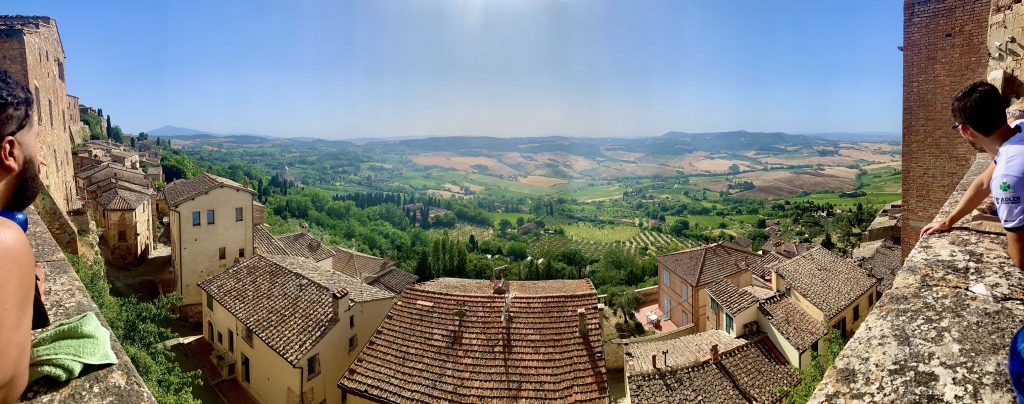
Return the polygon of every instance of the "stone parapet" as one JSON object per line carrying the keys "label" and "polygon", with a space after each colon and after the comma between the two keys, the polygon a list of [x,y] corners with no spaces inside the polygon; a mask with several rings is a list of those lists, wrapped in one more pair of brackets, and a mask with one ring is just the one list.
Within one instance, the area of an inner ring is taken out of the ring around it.
{"label": "stone parapet", "polygon": [[[1024,272],[1016,268],[1006,254],[1005,235],[968,231],[965,218],[950,232],[926,237],[917,242],[894,281],[892,289],[885,293],[826,374],[809,402],[1015,402],[1008,375],[1007,356],[1010,341],[1014,333],[1024,322]],[[945,217],[955,206],[970,184],[991,162],[989,155],[981,153],[976,156],[972,165],[936,217]],[[995,294],[978,293],[980,283]]]}
{"label": "stone parapet", "polygon": [[[29,402],[50,403],[155,403],[156,401],[115,336],[111,332],[111,345],[118,360],[118,364],[95,370],[67,383],[54,384],[43,381],[30,385],[23,398]],[[44,265],[46,276],[46,308],[52,322],[56,322],[71,318],[88,311],[94,312],[109,331],[109,326],[65,256],[61,248],[50,234],[33,208],[27,212],[30,225],[28,235],[36,261]]]}

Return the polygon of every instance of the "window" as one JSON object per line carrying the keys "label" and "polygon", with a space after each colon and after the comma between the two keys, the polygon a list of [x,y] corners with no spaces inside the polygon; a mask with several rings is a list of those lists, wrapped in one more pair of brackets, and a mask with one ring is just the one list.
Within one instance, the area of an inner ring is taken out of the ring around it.
{"label": "window", "polygon": [[213,341],[214,333],[214,327],[211,321],[208,321],[208,340]]}
{"label": "window", "polygon": [[667,270],[663,272],[663,283],[666,285],[670,285],[670,276]]}
{"label": "window", "polygon": [[243,209],[244,208],[238,207],[236,208],[235,209],[235,220],[238,221],[243,221]]}
{"label": "window", "polygon": [[122,230],[121,229],[118,233],[118,238],[117,236],[118,242],[126,242],[126,231]]}
{"label": "window", "polygon": [[669,299],[668,296],[664,296],[663,299],[661,308],[664,313],[668,313],[670,309]]}
{"label": "window", "polygon": [[726,320],[726,332],[728,333],[732,333],[734,324],[733,325],[734,320],[732,316],[729,314],[727,312],[725,316]]}
{"label": "window", "polygon": [[792,288],[788,286],[787,286],[785,290],[785,294],[787,297],[791,297],[792,295]]}
{"label": "window", "polygon": [[818,341],[815,341],[811,346],[810,350],[811,349],[814,352],[818,352]]}
{"label": "window", "polygon": [[690,322],[689,315],[684,310],[682,313],[682,324],[689,324]]}
{"label": "window", "polygon": [[860,318],[860,309],[859,304],[853,307],[853,321],[858,321]]}
{"label": "window", "polygon": [[207,219],[207,224],[214,224],[215,222],[215,211],[211,209],[206,211]]}
{"label": "window", "polygon": [[228,259],[228,251],[227,247],[222,247],[217,251],[217,255],[221,258],[220,259],[224,260]]}
{"label": "window", "polygon": [[713,298],[710,299],[711,303],[710,304],[712,312],[713,312],[717,314],[718,312],[718,305],[717,301]]}
{"label": "window", "polygon": [[42,110],[41,105],[41,94],[38,85],[35,86],[36,107],[38,122],[40,126],[43,124]]}
{"label": "window", "polygon": [[348,351],[351,352],[357,348],[358,344],[357,336],[353,334],[353,336],[349,338],[348,345]]}
{"label": "window", "polygon": [[201,214],[199,211],[196,211],[192,212],[192,225],[195,226],[200,226],[201,222]]}
{"label": "window", "polygon": [[208,309],[212,311],[213,309],[213,299],[211,294],[207,293],[206,298],[206,305]]}
{"label": "window", "polygon": [[245,250],[244,248],[240,248],[238,251],[238,257],[240,258],[244,258],[245,256]]}
{"label": "window", "polygon": [[252,338],[252,330],[247,326],[243,325],[241,337],[251,348],[253,343]]}
{"label": "window", "polygon": [[248,357],[244,354],[242,354],[242,360],[243,378],[244,382],[249,383],[250,381],[250,362]]}
{"label": "window", "polygon": [[681,282],[681,295],[684,302],[688,299],[688,285],[685,285],[687,284]]}
{"label": "window", "polygon": [[48,98],[48,107],[49,115],[50,127],[54,127],[53,108],[52,100]]}
{"label": "window", "polygon": [[314,378],[320,374],[320,363],[318,354],[314,354],[313,356],[307,359],[306,368],[307,380]]}
{"label": "window", "polygon": [[229,330],[228,341],[228,348],[229,352],[233,353],[234,351],[234,334],[232,330]]}
{"label": "window", "polygon": [[869,293],[869,307],[873,306],[873,305],[875,301],[875,294],[873,293]]}
{"label": "window", "polygon": [[350,329],[353,328],[354,328],[354,315],[350,315],[349,321]]}
{"label": "window", "polygon": [[223,336],[222,332],[218,331],[217,332],[217,341],[218,345],[223,345]]}

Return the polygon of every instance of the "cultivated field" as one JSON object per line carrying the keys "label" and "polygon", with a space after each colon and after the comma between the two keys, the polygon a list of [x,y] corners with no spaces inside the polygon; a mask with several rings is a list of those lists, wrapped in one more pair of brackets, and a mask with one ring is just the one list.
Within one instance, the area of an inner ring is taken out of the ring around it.
{"label": "cultivated field", "polygon": [[737,177],[753,182],[756,188],[752,190],[737,193],[736,196],[761,197],[767,197],[771,198],[796,196],[802,191],[826,191],[841,192],[853,190],[858,186],[857,178],[857,170],[841,167],[831,167],[819,170],[767,171],[761,171],[742,174]]}
{"label": "cultivated field", "polygon": [[543,176],[532,175],[523,177],[518,178],[518,181],[526,184],[538,186],[543,187],[549,187],[561,184],[568,183],[568,181],[563,179],[547,177]]}

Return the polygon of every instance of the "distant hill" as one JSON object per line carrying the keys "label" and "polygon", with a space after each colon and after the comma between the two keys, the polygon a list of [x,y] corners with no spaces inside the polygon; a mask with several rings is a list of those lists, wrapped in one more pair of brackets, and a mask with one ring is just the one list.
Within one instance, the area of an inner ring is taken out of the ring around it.
{"label": "distant hill", "polygon": [[808,134],[808,136],[835,141],[856,142],[897,142],[901,143],[903,135],[899,132],[865,132],[861,133],[857,132],[831,132],[829,133],[824,133]]}
{"label": "distant hill", "polygon": [[214,133],[207,131],[198,130],[173,126],[169,125],[164,126],[146,132],[153,137],[171,137],[188,136],[200,134],[213,135]]}

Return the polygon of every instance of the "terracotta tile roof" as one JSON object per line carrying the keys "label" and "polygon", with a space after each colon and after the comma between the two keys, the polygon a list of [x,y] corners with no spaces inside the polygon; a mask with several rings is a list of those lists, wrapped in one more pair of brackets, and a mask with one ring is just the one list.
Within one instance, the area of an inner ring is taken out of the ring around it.
{"label": "terracotta tile roof", "polygon": [[679,368],[671,368],[643,373],[627,375],[627,382],[630,396],[633,402],[644,403],[650,402],[669,403],[770,403],[781,402],[784,396],[775,389],[782,387],[791,387],[799,384],[800,376],[786,361],[779,357],[768,339],[763,337],[722,353],[719,361],[707,361],[697,365]]}
{"label": "terracotta tile roof", "polygon": [[707,289],[708,293],[712,296],[725,311],[734,315],[738,314],[758,304],[759,299],[750,292],[740,288],[735,285],[727,279],[723,279],[713,284]]}
{"label": "terracotta tile roof", "polygon": [[139,155],[138,154],[137,152],[129,151],[115,150],[110,153],[111,155],[112,156],[124,158],[135,156]]}
{"label": "terracotta tile roof", "polygon": [[360,277],[380,271],[384,265],[385,259],[366,254],[353,250],[335,246],[330,248],[335,254],[332,264],[334,269],[354,277]]}
{"label": "terracotta tile roof", "polygon": [[890,289],[896,274],[902,267],[902,258],[900,246],[887,239],[861,243],[853,252],[853,259],[863,269],[879,280],[877,288],[878,292],[884,292]]}
{"label": "terracotta tile roof", "polygon": [[765,253],[775,252],[776,253],[787,259],[803,253],[815,247],[814,245],[807,243],[798,243],[772,238],[763,244],[761,250]]}
{"label": "terracotta tile roof", "polygon": [[169,206],[174,207],[193,199],[198,196],[220,187],[226,187],[251,193],[255,192],[251,189],[228,179],[217,176],[207,173],[206,172],[189,179],[181,179],[173,182],[165,187],[165,195]]}
{"label": "terracotta tile roof", "polygon": [[150,187],[148,181],[144,184],[140,184],[134,179],[119,177],[111,177],[93,184],[86,188],[86,194],[92,197],[99,198],[99,196],[113,189],[123,189],[135,192],[142,193],[149,195],[155,195],[155,191]]}
{"label": "terracotta tile roof", "polygon": [[735,248],[745,250],[752,250],[753,241],[742,236],[737,236],[731,241],[723,242]]}
{"label": "terracotta tile roof", "polygon": [[299,257],[311,259],[318,262],[333,257],[336,253],[332,250],[323,244],[323,242],[305,233],[300,232],[274,237],[289,255]]}
{"label": "terracotta tile roof", "polygon": [[817,320],[812,317],[794,301],[781,293],[771,298],[764,300],[759,308],[760,312],[779,333],[792,345],[799,351],[803,351],[808,348],[816,341],[826,334],[827,329]]}
{"label": "terracotta tile roof", "polygon": [[841,312],[876,284],[877,280],[867,274],[855,264],[821,247],[817,247],[775,266],[776,272],[792,285],[793,289],[797,291],[813,305],[824,313],[827,318],[831,319]]}
{"label": "terracotta tile roof", "polygon": [[657,260],[671,271],[684,278],[689,285],[700,286],[716,282],[734,273],[751,268],[753,264],[761,259],[760,255],[720,243],[716,243],[709,246],[704,246],[669,254],[657,256]]}
{"label": "terracotta tile roof", "polygon": [[668,350],[668,366],[676,368],[691,366],[705,361],[710,358],[710,349],[712,345],[718,345],[720,352],[735,348],[742,345],[747,341],[733,337],[721,330],[710,330],[667,340],[657,340],[629,343],[626,347],[626,370],[628,374],[643,373],[653,371],[651,356],[656,354],[659,368],[663,368],[666,364],[664,351]]}
{"label": "terracotta tile roof", "polygon": [[[545,281],[513,284],[513,293],[506,295],[490,293],[490,281],[440,279],[407,288],[338,384],[347,393],[384,402],[445,402],[468,403],[493,402],[608,402],[607,377],[603,355],[597,296],[593,287],[578,293],[572,288],[559,294],[548,294],[565,283],[556,281],[553,287],[542,286]],[[579,313],[581,309],[585,312],[586,336],[579,333]],[[486,288],[471,286],[483,282]],[[508,313],[509,322],[502,321]]]}
{"label": "terracotta tile roof", "polygon": [[229,312],[290,364],[294,365],[339,322],[338,305],[342,307],[350,303],[389,298],[393,295],[376,288],[365,285],[355,279],[328,269],[324,269],[307,259],[285,256],[269,256],[257,255],[252,258],[198,283],[199,287],[208,293]]}
{"label": "terracotta tile roof", "polygon": [[742,289],[752,294],[760,300],[764,300],[772,297],[778,294],[773,290],[756,286],[747,286]]}
{"label": "terracotta tile roof", "polygon": [[100,196],[96,201],[102,207],[107,210],[134,210],[150,199],[149,195],[122,189],[113,189]]}
{"label": "terracotta tile roof", "polygon": [[786,260],[786,258],[774,252],[766,252],[768,253],[763,253],[761,259],[753,263],[751,267],[751,271],[754,275],[767,282],[771,283],[772,273],[772,267],[778,263]]}
{"label": "terracotta tile roof", "polygon": [[[519,295],[529,295],[534,296],[588,293],[594,290],[593,286],[589,279],[572,280],[521,281],[508,281],[509,291]],[[465,294],[492,294],[494,290],[494,284],[488,280],[479,280],[455,278],[440,278],[417,285],[419,289],[448,293]]]}
{"label": "terracotta tile roof", "polygon": [[98,165],[91,165],[79,171],[76,175],[78,178],[85,179],[89,185],[98,181],[113,177],[122,178],[141,178],[145,179],[144,173],[140,170],[130,169],[116,163],[106,162]]}
{"label": "terracotta tile roof", "polygon": [[288,255],[288,252],[284,248],[271,234],[269,225],[263,224],[254,225],[253,235],[255,254],[274,255]]}
{"label": "terracotta tile roof", "polygon": [[400,293],[406,288],[416,283],[419,277],[403,270],[392,265],[388,265],[376,273],[364,277],[364,282],[372,286],[378,287],[393,293]]}

